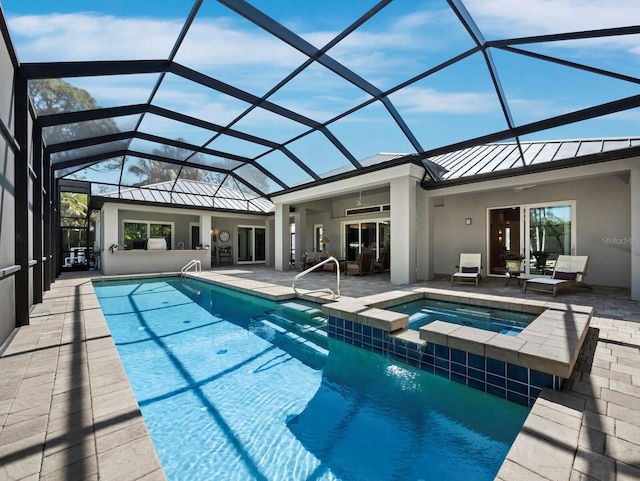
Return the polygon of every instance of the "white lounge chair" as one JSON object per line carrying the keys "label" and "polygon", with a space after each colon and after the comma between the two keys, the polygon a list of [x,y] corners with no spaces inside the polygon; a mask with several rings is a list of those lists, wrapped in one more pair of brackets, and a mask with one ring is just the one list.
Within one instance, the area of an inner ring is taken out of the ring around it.
{"label": "white lounge chair", "polygon": [[583,279],[587,275],[587,271],[589,256],[581,256],[559,255],[555,263],[554,269],[550,277],[545,276],[525,280],[522,292],[526,292],[527,288],[538,291],[549,292],[552,288],[553,297],[556,296],[558,289],[568,287],[582,287],[592,290],[591,286],[585,283]]}
{"label": "white lounge chair", "polygon": [[451,286],[457,281],[460,282],[475,282],[476,288],[478,285],[478,281],[482,278],[481,273],[482,268],[481,255],[480,253],[461,253],[458,267],[458,271],[453,274],[451,280]]}

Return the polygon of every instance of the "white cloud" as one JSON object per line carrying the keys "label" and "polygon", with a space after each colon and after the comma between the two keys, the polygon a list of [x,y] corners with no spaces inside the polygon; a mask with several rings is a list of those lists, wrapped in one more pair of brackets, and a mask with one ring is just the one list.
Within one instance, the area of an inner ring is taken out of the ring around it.
{"label": "white cloud", "polygon": [[[636,0],[617,0],[610,2],[599,0],[466,0],[465,4],[482,30],[506,37],[517,37],[617,27],[636,24],[640,16],[640,2]],[[604,47],[635,49],[638,54],[638,37],[626,36],[624,37],[611,37],[581,42]],[[572,46],[572,42],[562,42],[557,45]]]}
{"label": "white cloud", "polygon": [[109,107],[123,105],[146,103],[160,74],[143,74],[141,75],[129,75],[82,77],[65,79],[68,83],[75,87],[85,90],[91,95],[100,107]]}
{"label": "white cloud", "polygon": [[226,22],[213,19],[207,19],[196,23],[190,29],[188,35],[176,58],[179,63],[202,68],[222,68],[232,66],[244,65],[294,68],[306,59],[303,55],[282,42],[267,34],[259,32],[250,32],[233,27]]}
{"label": "white cloud", "polygon": [[168,56],[182,26],[182,20],[170,20],[119,18],[112,16],[81,13],[77,14],[32,15],[9,18],[9,24],[12,34],[16,39],[18,53],[22,62],[51,61],[71,61],[133,59],[160,59]]}
{"label": "white cloud", "polygon": [[[74,61],[128,59],[162,59],[168,57],[182,27],[184,19],[121,18],[108,15],[80,13],[72,14],[31,15],[10,18],[9,23],[12,35],[16,37],[17,50],[22,61],[28,62],[41,61]],[[302,55],[286,45],[265,33],[248,31],[237,28],[226,19],[215,19],[207,18],[193,24],[177,56],[177,61],[193,68],[226,67],[241,65],[262,65],[294,67],[302,62]]]}
{"label": "white cloud", "polygon": [[444,92],[426,88],[408,87],[394,94],[391,98],[392,102],[404,112],[413,113],[424,113],[461,114],[482,114],[499,112],[499,108],[498,101],[495,94],[485,93],[461,92]]}
{"label": "white cloud", "polygon": [[518,124],[533,122],[540,119],[564,114],[573,110],[579,109],[580,107],[572,107],[555,102],[551,99],[541,98],[530,99],[518,98],[513,98],[509,97],[508,100],[510,106],[511,112]]}

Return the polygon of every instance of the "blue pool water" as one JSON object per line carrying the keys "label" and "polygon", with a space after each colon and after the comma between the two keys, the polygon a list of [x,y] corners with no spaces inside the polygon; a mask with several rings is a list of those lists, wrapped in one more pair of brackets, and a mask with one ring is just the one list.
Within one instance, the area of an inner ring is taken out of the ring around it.
{"label": "blue pool water", "polygon": [[409,481],[414,480],[492,480],[528,413],[526,408],[425,372],[388,361],[380,356],[326,337],[316,308],[296,301],[278,304],[191,280],[166,278],[125,282],[97,282],[94,287],[168,480],[275,480]]}
{"label": "blue pool water", "polygon": [[516,311],[488,308],[490,307],[474,306],[457,303],[427,299],[422,299],[390,308],[392,311],[409,314],[409,329],[417,329],[434,321],[439,320],[456,324],[465,325],[502,334],[515,336],[530,324],[538,315]]}

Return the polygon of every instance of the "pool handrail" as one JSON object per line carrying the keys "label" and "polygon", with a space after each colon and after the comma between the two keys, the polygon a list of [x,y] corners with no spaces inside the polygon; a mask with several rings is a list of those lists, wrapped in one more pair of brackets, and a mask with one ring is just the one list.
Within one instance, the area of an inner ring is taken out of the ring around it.
{"label": "pool handrail", "polygon": [[330,262],[335,262],[336,266],[337,295],[329,288],[324,288],[316,290],[310,292],[317,292],[328,291],[332,296],[333,301],[336,297],[340,297],[340,263],[335,257],[331,256],[327,258],[296,275],[293,280],[292,285],[294,291],[298,296],[298,292],[296,286],[296,281],[308,273]]}
{"label": "pool handrail", "polygon": [[181,270],[181,276],[184,277],[188,271],[192,268],[194,268],[196,273],[197,272],[201,272],[201,261],[199,260],[193,259],[187,263]]}

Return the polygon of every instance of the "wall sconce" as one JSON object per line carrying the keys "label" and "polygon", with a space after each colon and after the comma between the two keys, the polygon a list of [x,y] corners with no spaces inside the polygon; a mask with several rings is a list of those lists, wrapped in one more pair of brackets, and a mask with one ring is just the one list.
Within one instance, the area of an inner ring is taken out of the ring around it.
{"label": "wall sconce", "polygon": [[323,236],[321,240],[322,246],[322,250],[325,251],[326,249],[326,244],[330,242],[330,240],[325,236]]}
{"label": "wall sconce", "polygon": [[210,233],[212,237],[212,242],[216,242],[217,240],[218,229],[212,228],[210,232]]}
{"label": "wall sconce", "polygon": [[472,223],[472,219],[470,218],[466,218],[465,220],[465,224],[467,225],[471,225]]}

